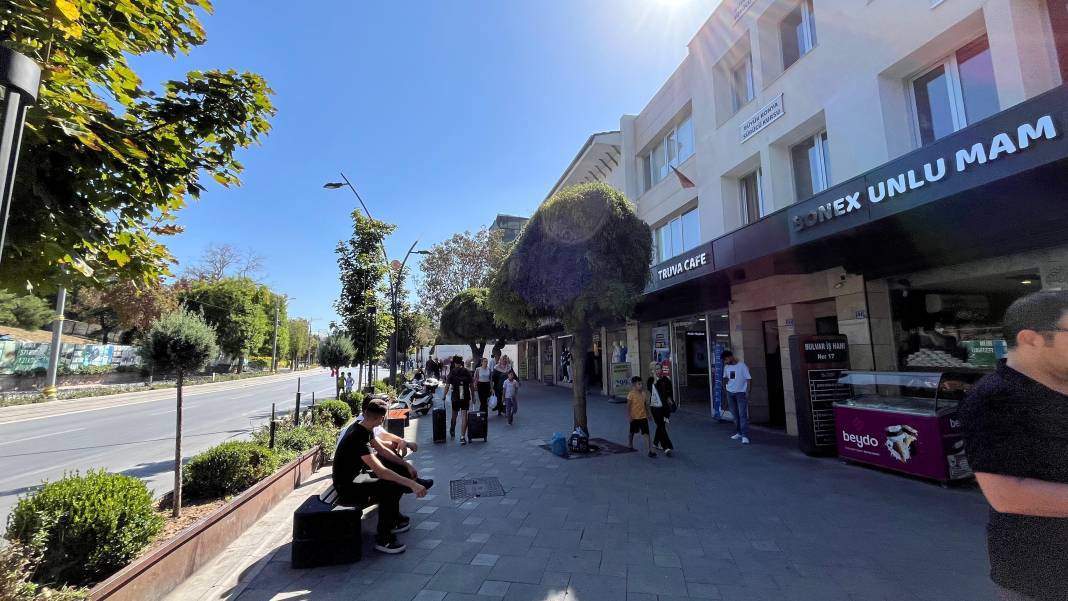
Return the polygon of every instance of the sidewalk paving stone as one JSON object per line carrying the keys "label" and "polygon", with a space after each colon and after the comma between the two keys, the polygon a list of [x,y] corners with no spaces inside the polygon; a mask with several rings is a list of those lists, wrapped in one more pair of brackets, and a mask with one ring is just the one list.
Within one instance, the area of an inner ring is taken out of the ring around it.
{"label": "sidewalk paving stone", "polygon": [[[730,440],[731,427],[685,411],[670,421],[677,454],[650,459],[642,451],[567,462],[538,447],[555,432],[570,429],[570,390],[525,382],[524,412],[513,427],[491,415],[489,441],[460,446],[453,440],[439,446],[430,442],[429,419],[415,419],[407,435],[419,441],[422,449],[411,458],[422,473],[437,480],[432,494],[422,501],[406,494],[401,509],[413,518],[413,530],[401,536],[409,551],[399,556],[385,556],[372,550],[375,515],[364,522],[365,559],[353,565],[298,571],[290,569],[287,543],[270,550],[234,591],[237,601],[295,599],[421,601],[593,601],[778,600],[861,601],[884,598],[899,601],[983,601],[996,599],[987,580],[985,537],[986,503],[973,487],[940,488],[936,485],[828,459],[812,459],[797,451],[796,440],[759,428],[752,433],[753,444],[744,447]],[[591,431],[614,442],[626,442],[626,408],[594,395],[588,400]],[[506,496],[453,501],[449,496],[449,480],[498,476]],[[292,525],[287,520],[274,518],[275,528]]]}

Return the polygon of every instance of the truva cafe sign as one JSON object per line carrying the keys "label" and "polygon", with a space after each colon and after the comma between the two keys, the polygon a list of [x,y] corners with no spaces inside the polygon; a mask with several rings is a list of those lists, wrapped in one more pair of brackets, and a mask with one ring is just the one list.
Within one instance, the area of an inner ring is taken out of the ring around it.
{"label": "truva cafe sign", "polygon": [[1014,154],[1026,151],[1045,141],[1057,138],[1060,134],[1051,115],[1046,114],[1033,121],[1022,122],[1014,131],[1009,130],[997,132],[989,139],[981,140],[877,181],[866,181],[867,186],[846,192],[837,198],[815,206],[806,206],[804,212],[790,213],[789,222],[794,233],[804,231],[864,209],[866,205],[878,205],[899,202],[913,191],[929,186],[937,186],[954,175],[973,170],[984,169],[999,160]]}
{"label": "truva cafe sign", "polygon": [[656,270],[658,281],[661,282],[669,280],[692,270],[708,264],[708,252],[701,252],[701,253],[682,259],[674,263]]}

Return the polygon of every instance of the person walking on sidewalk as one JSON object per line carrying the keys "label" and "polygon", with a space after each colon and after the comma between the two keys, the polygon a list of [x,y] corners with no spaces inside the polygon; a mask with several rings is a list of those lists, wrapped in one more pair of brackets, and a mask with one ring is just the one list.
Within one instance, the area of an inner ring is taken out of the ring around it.
{"label": "person walking on sidewalk", "polygon": [[341,394],[345,389],[345,377],[344,373],[339,369],[337,370],[336,385],[336,398],[341,398]]}
{"label": "person walking on sidewalk", "polygon": [[673,452],[673,444],[668,434],[667,425],[670,415],[674,411],[673,388],[670,378],[666,375],[662,366],[654,361],[650,366],[651,371],[654,375],[649,377],[647,381],[647,390],[650,396],[649,406],[656,428],[653,440],[653,445],[662,450],[669,458]]}
{"label": "person walking on sidewalk", "polygon": [[514,371],[510,371],[502,386],[504,402],[507,418],[507,422],[510,426],[518,409],[517,401],[520,384]]}
{"label": "person walking on sidewalk", "polygon": [[492,390],[493,369],[489,366],[489,362],[487,358],[482,358],[480,363],[476,370],[475,376],[479,406],[479,411],[488,414],[488,403]]}
{"label": "person walking on sidewalk", "polygon": [[633,440],[635,434],[642,434],[645,438],[649,457],[657,457],[653,448],[649,433],[647,405],[649,396],[642,383],[640,376],[632,376],[632,388],[628,395],[628,407],[629,431],[628,444],[629,448],[634,449]]}
{"label": "person walking on sidewalk", "polygon": [[351,395],[352,391],[355,381],[353,377],[351,372],[349,372],[345,378],[345,392]]}
{"label": "person walking on sidewalk", "polygon": [[[332,471],[333,485],[339,496],[339,504],[358,506],[371,499],[378,504],[378,523],[375,548],[383,553],[392,554],[403,553],[407,547],[399,542],[396,535],[410,529],[410,520],[402,520],[399,505],[401,496],[410,491],[420,498],[424,497],[433,481],[418,481],[414,467],[377,443],[373,433],[374,428],[384,422],[387,409],[386,402],[376,398],[365,407],[363,420],[348,430],[336,449]],[[391,463],[392,467],[384,465],[379,456]],[[378,454],[372,451],[373,445]]]}
{"label": "person walking on sidewalk", "polygon": [[496,362],[493,366],[493,383],[494,393],[497,397],[499,401],[497,408],[498,415],[505,413],[503,384],[508,377],[509,373],[513,372],[513,365],[509,357],[505,354],[501,354]]}
{"label": "person walking on sidewalk", "polygon": [[969,392],[959,408],[967,458],[990,508],[987,536],[991,578],[1003,600],[1063,600],[1068,598],[1068,417],[1068,291],[1049,291],[1032,293],[1013,302],[1006,311],[1003,322],[1008,358],[999,361],[994,372],[983,377]]}
{"label": "person walking on sidewalk", "polygon": [[749,444],[748,432],[749,428],[748,417],[748,393],[751,380],[751,374],[746,364],[735,357],[731,351],[724,351],[721,355],[724,365],[724,377],[730,410],[734,415],[736,431],[730,438],[734,440],[741,440],[742,444]]}
{"label": "person walking on sidewalk", "polygon": [[461,419],[461,430],[460,445],[467,444],[467,432],[468,412],[470,408],[470,403],[474,388],[473,378],[471,374],[463,365],[463,358],[458,355],[453,357],[446,385],[443,394],[447,397],[451,389],[452,393],[451,401],[452,413],[450,427],[450,437],[455,437],[455,432],[458,414],[462,412]]}

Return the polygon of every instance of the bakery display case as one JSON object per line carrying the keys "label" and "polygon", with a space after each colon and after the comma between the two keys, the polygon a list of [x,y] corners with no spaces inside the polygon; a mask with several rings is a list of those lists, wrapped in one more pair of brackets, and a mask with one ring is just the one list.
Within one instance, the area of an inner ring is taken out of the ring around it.
{"label": "bakery display case", "polygon": [[845,371],[837,382],[850,388],[849,398],[833,403],[838,453],[844,459],[945,482],[969,478],[972,474],[965,455],[958,406],[964,395],[985,372],[960,370],[941,372],[901,372]]}

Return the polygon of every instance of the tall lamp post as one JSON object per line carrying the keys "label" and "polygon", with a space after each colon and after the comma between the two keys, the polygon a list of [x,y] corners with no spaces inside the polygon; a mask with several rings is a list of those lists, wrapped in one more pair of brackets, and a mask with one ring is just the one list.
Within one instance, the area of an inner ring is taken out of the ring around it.
{"label": "tall lamp post", "polygon": [[33,60],[4,46],[0,46],[0,215],[2,219],[0,226],[0,256],[1,258],[6,235],[6,231],[24,122],[27,108],[36,103],[40,82],[41,69]]}
{"label": "tall lamp post", "polygon": [[[384,244],[380,241],[380,249],[384,260],[396,274],[388,278],[390,299],[391,303],[390,308],[394,321],[394,327],[391,339],[391,346],[389,362],[390,368],[390,382],[396,386],[397,362],[400,318],[399,313],[399,295],[402,275],[404,267],[409,257],[413,254],[428,255],[430,251],[422,250],[414,250],[418,243],[418,239],[409,249],[402,261],[394,260],[391,264]],[[338,189],[347,187],[356,197],[368,218],[372,217],[363,199],[347,177],[341,172],[342,182],[328,182],[322,186],[327,189]]]}

